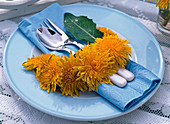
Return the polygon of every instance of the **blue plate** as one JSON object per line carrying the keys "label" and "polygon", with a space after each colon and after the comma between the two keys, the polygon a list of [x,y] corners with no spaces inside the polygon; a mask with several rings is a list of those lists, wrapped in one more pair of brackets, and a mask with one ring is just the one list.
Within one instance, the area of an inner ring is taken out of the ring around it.
{"label": "blue plate", "polygon": [[[32,43],[24,37],[22,33],[17,29],[13,34],[8,41],[5,49],[4,58],[4,68],[10,85],[17,94],[25,101],[32,106],[44,112],[54,116],[72,120],[79,120],[83,121],[96,120],[101,120],[113,118],[123,115],[134,110],[146,102],[150,98],[154,95],[159,86],[147,96],[128,111],[123,112],[117,108],[112,104],[98,95],[94,93],[90,93],[88,92],[84,93],[80,93],[80,97],[72,97],[61,96],[60,92],[54,93],[48,93],[40,88],[39,83],[34,76],[34,73],[31,71],[25,71],[23,68],[22,63],[26,61],[27,57],[31,57],[33,53],[37,54],[36,49]],[[162,79],[164,71],[164,61],[161,49],[158,42],[149,30],[143,25],[134,19],[127,15],[123,13],[116,10],[104,7],[91,5],[84,5],[76,4],[74,5],[69,5],[63,6],[65,10],[72,13],[76,15],[85,15],[94,20],[94,22],[105,27],[111,28],[113,30],[117,32],[130,41],[133,48],[136,54],[138,63],[150,70],[160,78]]]}

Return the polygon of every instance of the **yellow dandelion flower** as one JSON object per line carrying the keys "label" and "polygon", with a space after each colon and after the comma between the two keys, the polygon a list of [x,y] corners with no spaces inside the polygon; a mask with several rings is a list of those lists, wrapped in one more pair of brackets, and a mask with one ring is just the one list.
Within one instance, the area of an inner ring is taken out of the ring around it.
{"label": "yellow dandelion flower", "polygon": [[41,71],[41,70],[45,64],[45,62],[46,64],[51,56],[51,54],[42,54],[40,57],[39,55],[35,57],[34,55],[30,58],[28,58],[28,60],[22,64],[26,70],[36,70],[36,74],[37,76],[40,75]]}
{"label": "yellow dandelion flower", "polygon": [[33,55],[30,59],[28,56],[28,60],[22,64],[26,70],[33,70],[40,66],[41,60],[40,61],[41,57],[39,55],[36,57]]}
{"label": "yellow dandelion flower", "polygon": [[112,84],[108,76],[113,74],[113,73],[117,72],[117,70],[116,68],[115,70],[108,67],[114,63],[115,62],[109,61],[112,59],[107,52],[100,53],[91,47],[91,45],[87,45],[82,48],[82,50],[77,51],[76,57],[81,61],[81,65],[78,66],[79,73],[78,73],[81,79],[85,82],[86,82],[89,88],[89,91],[93,90],[94,91],[95,89],[98,90],[98,85],[105,83]]}
{"label": "yellow dandelion flower", "polygon": [[23,63],[24,68],[27,70],[33,70],[35,69],[36,71],[35,76],[40,82],[40,87],[42,87],[42,89],[47,90],[48,94],[49,93],[51,89],[52,92],[56,90],[56,85],[58,85],[60,84],[59,80],[57,83],[57,79],[60,73],[61,68],[57,66],[57,62],[58,63],[63,59],[59,56],[57,56],[49,54],[42,54],[40,57],[39,54],[36,58],[33,54],[33,56],[32,58],[28,58],[28,60],[27,61]]}
{"label": "yellow dandelion flower", "polygon": [[117,36],[117,34],[112,31],[111,30],[106,28],[107,27],[97,27],[97,29],[102,32],[103,32],[103,36],[109,36],[110,35]]}
{"label": "yellow dandelion flower", "polygon": [[119,36],[115,36],[109,35],[110,36],[106,36],[102,38],[98,38],[96,39],[96,43],[94,44],[96,49],[97,49],[97,51],[101,53],[105,52],[109,50],[109,56],[112,56],[115,62],[116,66],[118,66],[125,67],[126,63],[126,60],[129,60],[129,57],[131,53],[131,48],[127,45],[130,43],[126,40],[123,40],[119,38],[117,37]]}
{"label": "yellow dandelion flower", "polygon": [[62,62],[61,64],[60,62],[60,65],[62,69],[59,79],[62,83],[61,89],[62,93],[62,95],[66,95],[66,96],[70,95],[72,98],[75,93],[78,97],[79,95],[78,90],[79,92],[79,90],[84,92],[85,91],[87,90],[87,86],[86,83],[79,79],[78,72],[77,68],[76,68],[80,63],[79,59],[75,58],[72,54],[72,52],[69,57],[69,58],[66,56],[64,56],[64,58]]}
{"label": "yellow dandelion flower", "polygon": [[[161,9],[167,9],[170,3],[170,0],[160,0],[158,1],[156,6],[157,6]],[[170,11],[170,6],[169,9]]]}
{"label": "yellow dandelion flower", "polygon": [[61,71],[61,67],[57,65],[59,65],[60,62],[61,64],[62,58],[59,56],[51,55],[51,56],[48,61],[47,64],[46,62],[43,68],[41,68],[41,72],[39,76],[38,74],[36,77],[38,81],[39,79],[40,83],[40,87],[45,90],[47,90],[48,94],[51,91],[52,92],[56,91],[56,87],[59,86],[61,86],[62,85],[59,79],[58,81],[58,77],[59,78]]}
{"label": "yellow dandelion flower", "polygon": [[[169,8],[170,0],[157,0],[157,5],[155,6],[157,6],[161,9],[169,9],[170,12],[170,6]],[[151,1],[149,0],[147,0],[149,1]],[[154,0],[151,0],[152,1]]]}

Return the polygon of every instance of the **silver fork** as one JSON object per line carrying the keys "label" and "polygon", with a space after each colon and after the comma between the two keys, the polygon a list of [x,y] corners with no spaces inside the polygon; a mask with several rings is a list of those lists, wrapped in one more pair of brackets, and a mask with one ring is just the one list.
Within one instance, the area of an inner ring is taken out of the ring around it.
{"label": "silver fork", "polygon": [[65,47],[64,44],[63,40],[61,38],[58,33],[57,33],[53,30],[50,28],[46,27],[41,24],[41,27],[36,30],[36,34],[40,42],[47,48],[51,50],[64,51],[70,53],[71,51],[74,56],[75,54],[75,52]]}
{"label": "silver fork", "polygon": [[[58,32],[55,32],[60,34],[60,37],[64,43],[64,45],[67,45],[68,44],[77,46],[80,50],[81,47],[83,47],[83,45],[79,43],[78,43],[75,41],[70,41],[68,37],[64,31],[63,31],[58,27],[51,21],[47,18],[47,20],[52,27]],[[54,30],[45,22],[44,22],[49,29]]]}

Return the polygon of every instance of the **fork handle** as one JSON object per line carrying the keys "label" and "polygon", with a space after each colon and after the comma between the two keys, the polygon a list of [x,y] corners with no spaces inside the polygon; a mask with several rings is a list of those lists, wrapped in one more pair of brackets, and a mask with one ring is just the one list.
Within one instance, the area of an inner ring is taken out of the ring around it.
{"label": "fork handle", "polygon": [[110,80],[116,85],[120,87],[124,87],[127,83],[127,81],[132,81],[134,78],[134,74],[126,69],[122,67],[121,66],[118,70],[118,73],[116,74],[114,73],[113,75],[109,76]]}
{"label": "fork handle", "polygon": [[74,45],[78,47],[80,50],[84,45],[81,44],[76,42],[77,41],[72,41],[68,40],[65,44],[66,45]]}

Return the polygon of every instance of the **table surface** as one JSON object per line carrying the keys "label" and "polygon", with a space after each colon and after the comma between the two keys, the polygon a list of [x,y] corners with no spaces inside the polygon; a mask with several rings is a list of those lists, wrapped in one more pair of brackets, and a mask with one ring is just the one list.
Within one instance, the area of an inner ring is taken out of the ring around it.
{"label": "table surface", "polygon": [[[142,23],[152,32],[159,42],[161,46],[164,55],[165,63],[165,72],[163,80],[158,90],[154,96],[144,104],[140,107],[132,112],[117,118],[106,120],[100,121],[96,121],[80,122],[67,120],[51,116],[36,109],[24,102],[10,87],[4,73],[3,66],[3,54],[5,45],[8,39],[11,34],[17,27],[18,23],[22,21],[23,17],[24,18],[30,17],[28,16],[19,17],[7,20],[1,21],[0,24],[0,123],[7,124],[37,124],[80,124],[78,123],[87,124],[170,124],[170,100],[169,96],[170,92],[170,37],[165,35],[160,32],[157,28],[156,22],[154,20],[153,16],[155,12],[150,14],[146,14],[145,7],[137,6],[131,6],[131,8],[128,8],[127,14],[130,14],[136,19]],[[85,0],[80,3],[87,4],[93,4],[110,7],[110,8],[119,9],[118,6],[120,7],[121,4],[116,4],[115,0]],[[127,0],[121,0],[123,5],[123,2]],[[147,6],[151,6],[148,3]],[[152,10],[158,10],[153,8]],[[119,10],[123,10],[122,8]]]}

